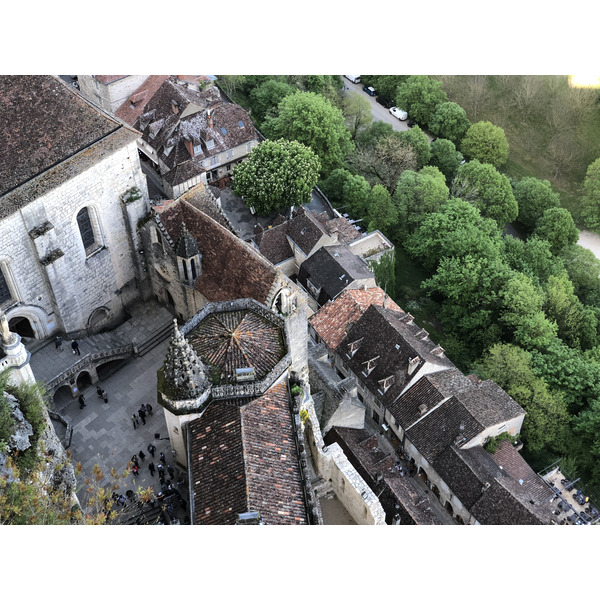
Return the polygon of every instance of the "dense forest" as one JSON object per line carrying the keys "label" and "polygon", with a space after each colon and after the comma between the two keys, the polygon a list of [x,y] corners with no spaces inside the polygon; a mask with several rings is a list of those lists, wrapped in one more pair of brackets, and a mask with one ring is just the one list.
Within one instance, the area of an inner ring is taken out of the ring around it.
{"label": "dense forest", "polygon": [[319,160],[318,184],[332,202],[370,229],[379,229],[396,244],[396,264],[383,267],[377,278],[399,305],[414,315],[460,369],[496,381],[528,411],[521,434],[525,457],[538,471],[559,458],[563,472],[570,478],[581,477],[588,492],[600,500],[600,263],[591,252],[577,245],[580,227],[600,231],[600,91],[571,88],[566,77],[473,76],[469,77],[386,76],[362,75],[362,82],[373,86],[379,95],[407,112],[415,124],[407,131],[395,131],[390,124],[372,121],[370,105],[362,94],[344,92],[341,76],[219,76],[219,85],[237,102],[249,109],[258,128],[269,140],[295,140],[310,149]]}

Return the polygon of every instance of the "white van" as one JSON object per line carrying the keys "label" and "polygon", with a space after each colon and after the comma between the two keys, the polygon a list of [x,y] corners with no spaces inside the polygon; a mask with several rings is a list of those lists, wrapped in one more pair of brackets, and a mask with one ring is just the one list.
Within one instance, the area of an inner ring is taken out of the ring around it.
{"label": "white van", "polygon": [[344,75],[344,77],[355,84],[360,83],[360,76],[358,75]]}

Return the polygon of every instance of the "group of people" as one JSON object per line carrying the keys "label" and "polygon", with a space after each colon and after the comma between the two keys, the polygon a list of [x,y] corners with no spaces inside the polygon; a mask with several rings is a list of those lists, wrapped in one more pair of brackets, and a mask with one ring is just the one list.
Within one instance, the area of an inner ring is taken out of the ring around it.
{"label": "group of people", "polygon": [[[81,354],[77,340],[73,340],[71,343],[71,347],[73,354],[81,355]],[[63,341],[61,336],[57,336],[55,339],[55,349],[62,352],[63,351],[62,344]]]}
{"label": "group of people", "polygon": [[[170,485],[175,473],[173,466],[167,463],[165,454],[161,451],[159,454],[159,461],[157,466],[151,461],[148,465],[152,478],[157,471],[161,485]],[[137,455],[133,455],[131,459],[131,469],[134,476],[139,475],[140,461],[145,462],[146,455],[141,449]],[[154,461],[156,450],[156,448],[152,443],[148,443],[147,449]],[[169,476],[169,480],[167,481],[165,473],[166,471]]]}
{"label": "group of people", "polygon": [[141,418],[142,424],[146,424],[146,415],[152,415],[153,411],[152,406],[148,403],[142,403],[140,409],[138,409],[137,414],[133,412],[131,419],[135,430],[140,424],[139,420]]}

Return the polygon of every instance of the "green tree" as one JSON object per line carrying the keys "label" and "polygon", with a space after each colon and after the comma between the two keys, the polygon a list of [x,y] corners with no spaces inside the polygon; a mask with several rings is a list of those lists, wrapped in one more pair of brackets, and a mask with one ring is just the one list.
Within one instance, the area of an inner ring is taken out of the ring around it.
{"label": "green tree", "polygon": [[514,189],[514,195],[519,207],[519,213],[518,220],[531,231],[539,219],[547,209],[560,206],[560,198],[557,192],[553,191],[550,182],[533,177],[525,177],[517,183]]}
{"label": "green tree", "polygon": [[536,237],[531,237],[524,241],[508,235],[504,237],[505,249],[505,259],[507,263],[513,270],[521,272],[531,278],[538,285],[546,281],[550,275],[558,275],[563,269],[563,262],[552,254],[550,243],[546,240]]}
{"label": "green tree", "polygon": [[265,140],[251,151],[246,160],[234,167],[234,180],[233,189],[234,193],[244,197],[247,204],[260,214],[267,214],[273,211],[310,202],[312,189],[318,178],[320,162],[311,149],[296,141],[280,140],[275,141]]}
{"label": "green tree", "polygon": [[356,138],[356,144],[358,148],[362,148],[369,147],[374,148],[381,139],[394,135],[396,133],[391,124],[381,121],[376,121],[369,127],[359,132]]}
{"label": "green tree", "polygon": [[444,175],[446,179],[446,183],[450,185],[463,159],[463,155],[457,151],[453,142],[447,139],[439,138],[430,144],[431,156],[429,164],[438,168]]}
{"label": "green tree", "polygon": [[458,198],[450,197],[441,207],[439,211],[425,217],[416,231],[406,238],[405,246],[410,255],[418,260],[431,272],[435,269],[443,257],[461,257],[469,255],[486,257],[490,260],[500,260],[503,243],[501,233],[494,220],[482,217],[480,211],[472,205]]}
{"label": "green tree", "polygon": [[600,233],[600,158],[590,164],[587,170],[583,185],[583,190],[584,194],[581,200],[582,208],[582,213],[584,220],[585,226],[592,231]]}
{"label": "green tree", "polygon": [[431,116],[434,112],[439,104],[447,101],[447,95],[442,89],[442,83],[427,76],[421,75],[412,75],[403,83],[398,86],[396,97],[396,103],[398,107],[408,112],[411,118],[424,125],[428,124]]}
{"label": "green tree", "polygon": [[537,222],[533,234],[538,237],[546,240],[550,243],[553,253],[558,254],[566,247],[577,242],[579,238],[579,232],[569,211],[563,208],[551,208],[544,211],[542,216]]}
{"label": "green tree", "polygon": [[252,117],[259,128],[267,116],[275,113],[278,105],[283,98],[296,92],[297,90],[289,84],[275,80],[268,80],[252,90],[249,95],[250,100]]}
{"label": "green tree", "polygon": [[431,157],[431,152],[430,143],[428,137],[418,126],[414,126],[414,127],[406,131],[401,132],[399,138],[404,144],[413,149],[417,162],[417,168],[419,169],[428,164]]}
{"label": "green tree", "polygon": [[386,188],[381,185],[375,185],[370,191],[368,202],[369,231],[378,229],[384,232],[397,221],[397,214],[390,195]]}
{"label": "green tree", "polygon": [[366,85],[373,86],[376,91],[378,96],[382,97],[392,102],[395,102],[398,86],[407,80],[408,76],[402,75],[361,75],[361,82]]}
{"label": "green tree", "polygon": [[552,392],[541,378],[535,375],[531,365],[531,355],[524,350],[513,345],[497,344],[490,348],[474,365],[476,373],[482,378],[493,380],[527,411],[520,434],[527,450],[535,452],[548,447],[560,453],[564,448],[565,440],[569,425],[569,415],[563,395],[558,392]]}
{"label": "green tree", "polygon": [[574,293],[574,289],[566,271],[558,276],[551,275],[545,285],[546,300],[544,308],[548,317],[556,322],[558,326],[558,335],[565,343],[574,348],[591,348],[597,343],[596,335],[598,324],[596,317],[590,309],[586,309]]}
{"label": "green tree", "polygon": [[398,182],[393,196],[393,200],[398,212],[398,230],[403,233],[413,233],[427,215],[436,212],[449,197],[449,193],[443,174],[434,167],[426,167],[419,172],[409,171],[403,172]]}
{"label": "green tree", "polygon": [[516,343],[528,350],[535,350],[544,351],[556,340],[557,326],[555,322],[548,319],[543,311],[539,311],[534,313],[522,316],[515,327],[513,333]]}
{"label": "green tree", "polygon": [[600,305],[600,260],[594,255],[592,251],[577,244],[566,245],[561,252],[560,257],[565,268],[574,287],[575,292],[581,301],[585,304],[596,305]]}
{"label": "green tree", "polygon": [[373,120],[370,103],[362,96],[355,92],[349,92],[344,98],[342,111],[346,119],[346,122],[351,134],[352,139],[355,140],[358,133],[371,125]]}
{"label": "green tree", "polygon": [[462,141],[461,150],[463,154],[471,160],[475,159],[481,162],[490,164],[497,168],[505,164],[509,153],[509,145],[503,129],[494,125],[487,121],[481,121],[470,126]]}
{"label": "green tree", "polygon": [[460,166],[452,184],[452,195],[474,204],[481,212],[483,216],[495,219],[500,228],[515,220],[518,214],[518,206],[513,194],[512,188],[508,179],[505,175],[500,173],[490,164],[482,163],[477,160],[473,160]]}
{"label": "green tree", "polygon": [[368,203],[369,195],[371,191],[371,187],[368,181],[360,175],[354,175],[344,183],[343,192],[344,201],[348,206],[354,218],[366,219],[368,215]]}
{"label": "green tree", "polygon": [[231,98],[234,94],[238,88],[240,88],[245,83],[246,77],[245,75],[219,75],[217,79],[218,86]]}
{"label": "green tree", "polygon": [[263,126],[263,133],[272,140],[281,138],[297,141],[312,149],[319,158],[321,163],[321,174],[327,175],[335,169],[341,167],[345,159],[355,147],[350,134],[346,127],[344,117],[341,111],[330,103],[327,99],[313,92],[301,92],[285,97],[278,106],[278,113],[276,117],[267,117]]}
{"label": "green tree", "polygon": [[443,102],[436,107],[429,120],[429,130],[437,136],[451,141],[455,144],[460,144],[471,124],[467,117],[465,110],[459,105],[454,102]]}
{"label": "green tree", "polygon": [[327,178],[319,183],[319,187],[331,202],[335,204],[342,204],[344,201],[344,197],[343,190],[345,183],[353,177],[351,172],[344,168],[342,168],[333,170]]}
{"label": "green tree", "polygon": [[381,139],[376,143],[375,147],[361,146],[348,158],[347,162],[369,181],[371,185],[381,184],[392,194],[400,176],[405,170],[416,170],[417,160],[413,148],[397,135],[392,135]]}

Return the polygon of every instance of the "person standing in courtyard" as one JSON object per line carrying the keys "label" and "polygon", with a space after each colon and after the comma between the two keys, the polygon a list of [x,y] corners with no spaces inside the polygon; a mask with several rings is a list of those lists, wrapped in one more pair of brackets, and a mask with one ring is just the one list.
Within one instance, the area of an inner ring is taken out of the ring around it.
{"label": "person standing in courtyard", "polygon": [[78,400],[80,404],[80,409],[82,409],[86,406],[85,402],[85,398],[83,394],[80,394],[78,398]]}
{"label": "person standing in courtyard", "polygon": [[143,406],[145,410],[148,415],[152,415],[152,406],[148,403],[147,403],[144,405]]}
{"label": "person standing in courtyard", "polygon": [[155,466],[153,462],[150,462],[148,466],[149,469],[152,477],[154,477],[155,471]]}
{"label": "person standing in courtyard", "polygon": [[135,430],[137,425],[139,425],[139,423],[136,413],[132,414],[131,419],[133,423],[134,429]]}
{"label": "person standing in courtyard", "polygon": [[131,461],[135,466],[139,468],[139,463],[137,455],[133,455]]}
{"label": "person standing in courtyard", "polygon": [[152,455],[153,459],[155,454],[156,448],[152,443],[151,443],[150,443],[147,448],[149,452]]}
{"label": "person standing in courtyard", "polygon": [[71,348],[72,348],[74,354],[80,355],[81,354],[79,348],[79,346],[77,340],[73,340],[71,344]]}
{"label": "person standing in courtyard", "polygon": [[138,411],[138,413],[144,425],[146,424],[145,418],[146,414],[145,410],[142,409],[144,408],[140,408]]}
{"label": "person standing in courtyard", "polygon": [[102,399],[102,394],[103,396],[104,390],[99,386],[96,387],[97,394],[99,399]]}
{"label": "person standing in courtyard", "polygon": [[143,461],[145,460],[145,456],[146,456],[144,452],[143,451],[139,451],[138,454],[139,458]]}
{"label": "person standing in courtyard", "polygon": [[168,465],[167,468],[169,475],[171,478],[172,480],[174,477],[174,470],[172,466],[170,465]]}
{"label": "person standing in courtyard", "polygon": [[160,462],[164,465],[166,466],[167,462],[166,463],[166,458],[164,452],[160,452]]}
{"label": "person standing in courtyard", "polygon": [[62,352],[62,338],[61,336],[57,336],[55,339],[55,349]]}

